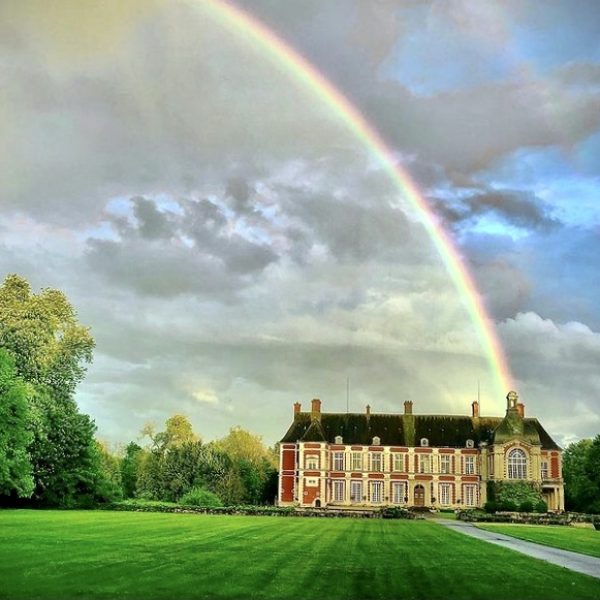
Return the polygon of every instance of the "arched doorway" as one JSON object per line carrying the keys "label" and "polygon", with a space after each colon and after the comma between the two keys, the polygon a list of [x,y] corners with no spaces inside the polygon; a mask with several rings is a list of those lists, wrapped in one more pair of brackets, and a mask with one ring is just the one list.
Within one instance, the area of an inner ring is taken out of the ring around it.
{"label": "arched doorway", "polygon": [[315,502],[315,508],[319,508],[321,507],[321,503],[320,499],[316,499]]}
{"label": "arched doorway", "polygon": [[425,506],[425,490],[423,485],[417,484],[414,489],[414,506]]}

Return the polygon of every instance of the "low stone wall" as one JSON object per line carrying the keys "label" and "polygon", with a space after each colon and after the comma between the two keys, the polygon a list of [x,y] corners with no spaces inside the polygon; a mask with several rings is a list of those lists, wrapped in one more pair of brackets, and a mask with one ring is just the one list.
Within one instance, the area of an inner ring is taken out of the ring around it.
{"label": "low stone wall", "polygon": [[465,511],[464,510],[457,513],[457,518],[464,521],[471,522],[483,522],[512,523],[538,525],[561,525],[566,526],[584,523],[593,524],[596,529],[600,529],[600,515],[595,515],[579,513],[531,513],[509,512],[499,512],[490,514],[480,511],[473,510]]}
{"label": "low stone wall", "polygon": [[410,511],[400,508],[383,508],[375,510],[320,508],[309,508],[262,506],[207,507],[201,507],[155,502],[149,503],[130,501],[126,501],[101,505],[96,508],[103,510],[137,512],[151,512],[197,514],[226,515],[273,516],[290,517],[346,518],[415,519],[414,515]]}

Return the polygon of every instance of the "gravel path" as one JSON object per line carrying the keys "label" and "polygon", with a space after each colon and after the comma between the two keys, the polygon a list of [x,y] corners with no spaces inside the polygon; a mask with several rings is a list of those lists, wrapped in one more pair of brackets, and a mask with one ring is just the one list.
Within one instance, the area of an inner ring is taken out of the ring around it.
{"label": "gravel path", "polygon": [[531,557],[543,560],[562,567],[600,579],[600,559],[594,557],[526,541],[502,534],[477,528],[471,523],[441,519],[434,519],[435,522],[460,533],[520,552]]}

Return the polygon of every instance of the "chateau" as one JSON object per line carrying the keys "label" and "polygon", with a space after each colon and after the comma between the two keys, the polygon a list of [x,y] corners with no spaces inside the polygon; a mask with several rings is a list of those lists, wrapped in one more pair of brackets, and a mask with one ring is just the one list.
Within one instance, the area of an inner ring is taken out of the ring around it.
{"label": "chateau", "polygon": [[404,402],[404,414],[374,414],[367,405],[365,413],[321,413],[321,401],[313,398],[310,412],[303,412],[300,403],[294,403],[294,420],[280,444],[279,505],[309,507],[369,507],[389,505],[443,508],[482,507],[486,501],[487,481],[527,481],[538,486],[551,511],[564,511],[564,498],[560,449],[536,418],[525,418],[525,408],[514,391],[507,395],[507,410],[504,418],[479,416],[479,402],[473,402],[471,416],[415,415],[412,401]]}

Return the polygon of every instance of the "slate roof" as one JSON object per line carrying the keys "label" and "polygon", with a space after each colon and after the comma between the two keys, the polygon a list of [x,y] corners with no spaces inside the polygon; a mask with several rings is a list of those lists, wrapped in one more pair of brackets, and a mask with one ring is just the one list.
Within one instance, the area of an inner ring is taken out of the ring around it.
{"label": "slate roof", "polygon": [[[494,439],[499,442],[504,441],[507,434],[504,417],[483,417],[473,418],[469,416],[438,415],[384,414],[348,413],[320,413],[320,419],[312,420],[310,412],[301,412],[296,414],[293,422],[281,441],[288,443],[318,441],[335,443],[335,437],[341,435],[344,444],[371,445],[374,436],[379,436],[382,446],[419,446],[421,438],[427,438],[430,447],[448,447],[465,448],[467,439],[473,439],[476,448],[481,441],[493,444]],[[541,444],[543,449],[559,450],[559,447],[535,418],[522,418],[523,430],[515,436],[534,444]]]}

